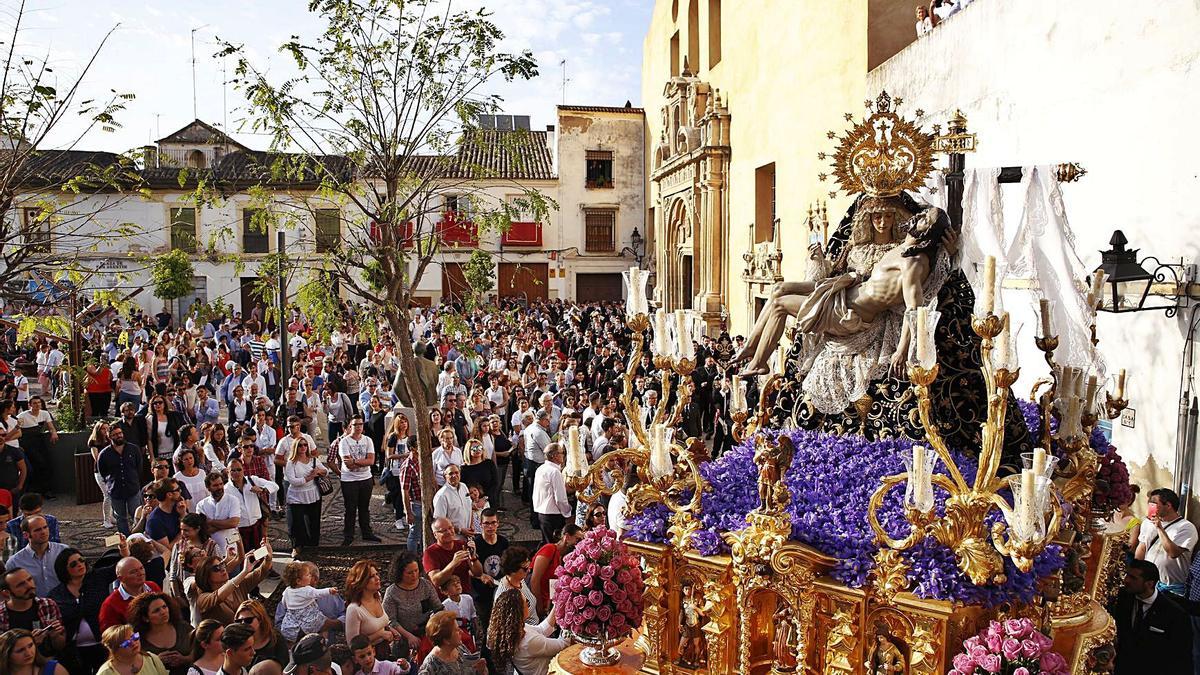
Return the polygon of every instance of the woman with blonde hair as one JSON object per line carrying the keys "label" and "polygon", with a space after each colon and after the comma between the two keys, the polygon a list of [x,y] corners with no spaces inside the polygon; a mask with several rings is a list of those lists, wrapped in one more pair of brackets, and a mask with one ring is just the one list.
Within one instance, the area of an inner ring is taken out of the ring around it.
{"label": "woman with blonde hair", "polygon": [[23,629],[12,629],[0,635],[0,675],[67,675],[68,671],[55,660],[47,660],[38,650],[30,631]]}
{"label": "woman with blonde hair", "polygon": [[345,583],[344,598],[346,602],[345,635],[347,643],[359,634],[366,636],[369,641],[379,649],[396,640],[401,640],[403,636],[398,629],[389,626],[390,620],[384,609],[381,592],[382,586],[381,577],[374,563],[367,560],[359,560],[348,572]]}
{"label": "woman with blonde hair", "polygon": [[284,479],[288,481],[287,505],[291,518],[290,534],[293,546],[293,557],[297,557],[303,547],[319,546],[320,540],[321,495],[317,485],[317,478],[327,475],[328,470],[313,453],[314,449],[309,448],[307,439],[302,436],[293,443],[284,470]]}
{"label": "woman with blonde hair", "polygon": [[[87,444],[92,455],[94,466],[98,466],[98,459],[100,451],[109,445],[109,424],[104,421],[97,421],[94,425]],[[94,473],[94,478],[103,496],[102,508],[103,526],[107,529],[115,528],[115,522],[112,505],[112,499],[105,481],[97,469]]]}
{"label": "woman with blonde hair", "polygon": [[107,628],[102,635],[101,642],[108,654],[108,658],[96,675],[168,675],[168,670],[156,654],[142,652],[140,636],[129,624],[120,624]]}

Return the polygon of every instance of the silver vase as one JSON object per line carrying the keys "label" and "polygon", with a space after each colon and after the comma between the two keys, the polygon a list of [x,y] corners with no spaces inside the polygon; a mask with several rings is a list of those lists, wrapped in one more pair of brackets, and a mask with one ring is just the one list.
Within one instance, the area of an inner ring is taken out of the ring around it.
{"label": "silver vase", "polygon": [[580,653],[580,660],[586,665],[593,667],[611,666],[619,662],[622,654],[615,647],[624,637],[610,638],[606,630],[600,636],[596,637],[573,634],[575,640],[584,646]]}

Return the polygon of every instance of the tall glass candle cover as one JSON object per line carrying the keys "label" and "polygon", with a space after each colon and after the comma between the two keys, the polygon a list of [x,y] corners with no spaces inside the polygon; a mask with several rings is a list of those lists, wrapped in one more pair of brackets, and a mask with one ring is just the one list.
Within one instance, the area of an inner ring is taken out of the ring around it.
{"label": "tall glass candle cover", "polygon": [[691,325],[685,310],[680,309],[675,311],[676,335],[676,357],[682,359],[694,360],[695,356],[694,343],[693,344]]}
{"label": "tall glass candle cover", "polygon": [[934,507],[934,498],[932,480],[933,469],[937,459],[937,453],[923,445],[913,445],[911,454],[902,456],[908,475],[905,489],[904,502],[905,509],[914,509],[923,513],[929,513]]}
{"label": "tall glass candle cover", "polygon": [[930,310],[924,306],[915,310],[906,310],[905,319],[910,325],[910,336],[908,352],[908,363],[927,369],[933,368],[937,361],[937,357],[935,337],[937,324],[940,319],[941,313],[935,310]]}
{"label": "tall glass candle cover", "polygon": [[660,479],[672,475],[674,471],[673,462],[671,458],[670,448],[673,436],[673,430],[668,429],[666,425],[659,424],[652,427],[649,463],[649,470],[653,478]]}
{"label": "tall glass candle cover", "polygon": [[665,309],[659,308],[655,313],[654,317],[653,334],[653,351],[655,356],[671,356],[671,351],[668,333],[667,315]]}
{"label": "tall glass candle cover", "polygon": [[632,319],[639,314],[645,314],[648,308],[645,291],[649,274],[638,267],[632,267],[623,273],[627,291],[626,312],[627,318]]}

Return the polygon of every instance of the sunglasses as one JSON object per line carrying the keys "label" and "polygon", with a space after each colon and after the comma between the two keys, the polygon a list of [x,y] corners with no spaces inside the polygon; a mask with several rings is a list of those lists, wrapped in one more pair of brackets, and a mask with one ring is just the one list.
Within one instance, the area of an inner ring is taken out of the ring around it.
{"label": "sunglasses", "polygon": [[248,625],[253,623],[255,621],[255,617],[251,616],[246,617],[237,618],[235,622]]}
{"label": "sunglasses", "polygon": [[134,632],[130,637],[122,641],[119,645],[120,648],[125,649],[130,648],[132,645],[140,640],[140,635],[138,632]]}

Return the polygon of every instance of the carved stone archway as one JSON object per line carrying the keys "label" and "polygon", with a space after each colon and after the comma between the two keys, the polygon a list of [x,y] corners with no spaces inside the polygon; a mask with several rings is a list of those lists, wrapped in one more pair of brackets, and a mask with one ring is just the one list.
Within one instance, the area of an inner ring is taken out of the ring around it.
{"label": "carved stone archway", "polygon": [[[658,220],[655,231],[666,235],[657,238],[655,253],[660,302],[666,310],[694,308],[710,335],[720,329],[722,311],[728,297],[729,279],[726,244],[729,240],[728,209],[729,113],[718,92],[685,70],[683,74],[668,81],[665,86],[659,141],[652,154],[651,186]],[[683,278],[684,256],[690,254],[693,273],[690,279]],[[684,241],[691,242],[690,250],[683,250],[679,244]]]}

